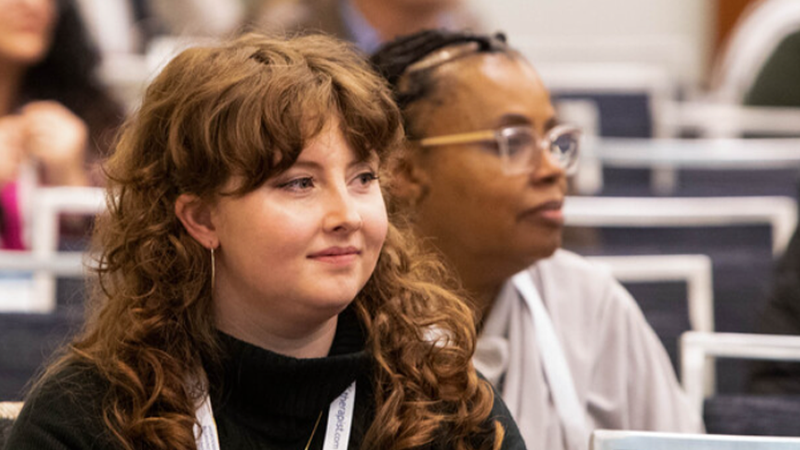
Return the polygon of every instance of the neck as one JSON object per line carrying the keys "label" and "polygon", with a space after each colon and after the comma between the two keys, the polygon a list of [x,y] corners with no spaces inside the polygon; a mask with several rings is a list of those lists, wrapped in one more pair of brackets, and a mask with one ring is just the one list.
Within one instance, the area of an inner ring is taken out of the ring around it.
{"label": "neck", "polygon": [[19,92],[25,72],[23,68],[8,61],[0,61],[0,117],[10,114],[16,106],[15,104],[18,100]]}
{"label": "neck", "polygon": [[[460,278],[465,289],[470,293],[475,304],[476,323],[481,324],[490,311],[506,280],[518,271],[502,271],[496,272],[494,276],[487,276],[487,271],[477,267],[465,267],[457,267],[456,270]],[[490,271],[495,268],[487,267]]]}
{"label": "neck", "polygon": [[383,42],[387,42],[401,35],[410,34],[428,28],[437,28],[440,15],[446,11],[447,7],[438,5],[409,6],[397,1],[351,0],[356,8],[379,34]]}
{"label": "neck", "polygon": [[[423,240],[432,250],[440,254],[453,273],[457,275],[464,289],[470,294],[476,316],[476,322],[480,324],[485,316],[489,313],[504,284],[510,277],[529,266],[535,261],[513,261],[506,255],[496,257],[474,254],[462,244],[457,242],[448,242],[447,238]],[[426,234],[417,232],[417,236],[425,236]]]}
{"label": "neck", "polygon": [[230,314],[230,309],[226,311],[219,307],[219,302],[215,302],[216,306],[215,314],[217,328],[221,331],[243,341],[282,355],[298,358],[321,358],[328,355],[335,335],[338,319],[336,315],[321,322],[296,324],[277,323],[267,320],[258,320],[264,317],[256,314]]}
{"label": "neck", "polygon": [[271,332],[265,329],[255,330],[251,327],[244,327],[218,321],[218,329],[238,339],[282,355],[298,358],[321,358],[328,355],[336,332],[337,316],[304,334],[288,336]]}

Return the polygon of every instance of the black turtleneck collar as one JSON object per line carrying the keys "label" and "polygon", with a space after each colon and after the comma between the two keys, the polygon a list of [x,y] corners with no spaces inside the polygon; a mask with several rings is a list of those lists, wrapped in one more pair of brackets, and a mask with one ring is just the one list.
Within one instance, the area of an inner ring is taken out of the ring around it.
{"label": "black turtleneck collar", "polygon": [[322,410],[326,416],[329,404],[358,377],[362,377],[369,372],[371,359],[364,349],[365,342],[364,331],[351,307],[339,315],[335,336],[328,356],[323,358],[300,359],[279,354],[239,340],[223,333],[219,333],[223,355],[218,384],[212,381],[211,395],[214,414],[218,421],[222,418],[236,422],[260,434],[281,441],[289,441],[306,437]]}

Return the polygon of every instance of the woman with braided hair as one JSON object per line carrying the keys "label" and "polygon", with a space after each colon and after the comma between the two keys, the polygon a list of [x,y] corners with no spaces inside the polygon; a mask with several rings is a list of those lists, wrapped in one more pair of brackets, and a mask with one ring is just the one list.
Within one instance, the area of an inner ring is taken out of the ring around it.
{"label": "woman with braided hair", "polygon": [[429,30],[388,43],[372,56],[372,61],[393,87],[409,137],[393,183],[397,209],[406,212],[419,238],[441,254],[476,302],[472,306],[478,316],[480,334],[475,359],[476,367],[499,388],[529,448],[581,450],[588,447],[589,432],[596,428],[700,432],[702,421],[684,398],[665,351],[633,299],[609,274],[590,265],[579,256],[559,249],[563,224],[562,206],[569,172],[575,168],[579,143],[578,129],[558,122],[548,94],[535,70],[520,54],[509,47],[502,36],[487,36]]}
{"label": "woman with braided hair", "polygon": [[140,110],[128,121],[108,167],[108,213],[99,218],[94,239],[99,251],[98,286],[87,327],[33,388],[5,447],[12,450],[367,449],[525,449],[520,436],[504,404],[471,365],[475,336],[471,310],[446,286],[448,277],[436,259],[416,251],[404,230],[388,221],[380,179],[403,137],[400,115],[384,82],[348,47],[322,35],[281,41],[248,34],[226,44],[186,50],[169,63],[147,90]]}

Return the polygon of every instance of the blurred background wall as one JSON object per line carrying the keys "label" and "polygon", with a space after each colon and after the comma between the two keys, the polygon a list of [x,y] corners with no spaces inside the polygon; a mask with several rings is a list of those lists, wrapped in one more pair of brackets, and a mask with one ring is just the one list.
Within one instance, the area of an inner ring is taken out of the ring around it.
{"label": "blurred background wall", "polygon": [[729,28],[748,0],[537,0],[469,0],[475,10],[479,11],[489,30],[505,30],[516,45],[522,40],[529,49],[529,56],[547,61],[572,62],[607,61],[611,59],[621,62],[663,62],[669,66],[670,72],[687,84],[694,85],[705,81],[719,35]]}

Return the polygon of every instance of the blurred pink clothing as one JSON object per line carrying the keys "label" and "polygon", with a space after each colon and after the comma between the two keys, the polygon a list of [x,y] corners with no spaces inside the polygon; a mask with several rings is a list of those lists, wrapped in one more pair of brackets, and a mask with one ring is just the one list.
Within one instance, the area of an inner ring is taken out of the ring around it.
{"label": "blurred pink clothing", "polygon": [[22,222],[18,199],[18,185],[15,181],[5,185],[0,192],[0,207],[3,213],[3,221],[2,232],[0,236],[2,240],[1,248],[9,250],[21,250],[25,249],[22,239]]}

